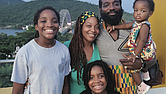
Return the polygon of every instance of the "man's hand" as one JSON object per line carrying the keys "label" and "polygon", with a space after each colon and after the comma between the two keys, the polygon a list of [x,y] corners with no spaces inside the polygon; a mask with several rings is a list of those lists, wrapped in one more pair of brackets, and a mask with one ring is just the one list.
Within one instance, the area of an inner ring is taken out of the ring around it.
{"label": "man's hand", "polygon": [[133,60],[130,59],[127,55],[123,54],[122,55],[127,59],[120,59],[119,62],[121,62],[122,65],[126,67],[124,68],[127,68],[129,70],[133,70],[140,69],[142,65],[142,63],[140,59],[135,59],[134,63]]}

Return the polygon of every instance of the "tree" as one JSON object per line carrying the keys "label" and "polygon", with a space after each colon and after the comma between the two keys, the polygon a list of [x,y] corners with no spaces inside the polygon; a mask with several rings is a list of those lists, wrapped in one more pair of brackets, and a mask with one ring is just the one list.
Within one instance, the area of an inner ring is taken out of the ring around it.
{"label": "tree", "polygon": [[12,82],[10,81],[12,70],[13,65],[11,64],[0,64],[0,88],[5,87],[12,87]]}

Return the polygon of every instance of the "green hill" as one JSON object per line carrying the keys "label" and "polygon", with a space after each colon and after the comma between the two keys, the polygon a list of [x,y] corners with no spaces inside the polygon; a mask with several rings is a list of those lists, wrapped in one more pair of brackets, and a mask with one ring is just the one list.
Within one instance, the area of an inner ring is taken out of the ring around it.
{"label": "green hill", "polygon": [[[87,11],[88,10],[95,12],[97,14],[99,14],[98,5],[96,5],[85,2],[73,0],[49,0],[45,1],[41,0],[38,1],[24,2],[20,0],[15,0],[16,1],[21,2],[23,3],[11,4],[7,5],[5,4],[1,4],[0,7],[0,27],[8,25],[13,25],[17,27],[19,27],[24,26],[24,25],[33,23],[33,16],[36,11],[42,7],[46,6],[50,6],[54,7],[57,11],[60,11],[62,9],[68,9],[70,13],[71,17],[72,20],[76,20],[79,15],[83,12]],[[133,20],[132,16],[133,15],[125,12],[123,18],[127,20]],[[1,2],[6,0],[0,0],[0,4]],[[14,1],[14,0],[8,0],[10,1]]]}

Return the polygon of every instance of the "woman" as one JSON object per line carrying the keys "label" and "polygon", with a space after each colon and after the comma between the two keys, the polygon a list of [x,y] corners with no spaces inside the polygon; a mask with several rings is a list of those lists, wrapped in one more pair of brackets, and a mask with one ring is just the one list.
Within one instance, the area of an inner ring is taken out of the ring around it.
{"label": "woman", "polygon": [[99,20],[97,16],[97,15],[90,11],[88,11],[86,12],[81,14],[78,18],[76,22],[76,23],[73,36],[71,40],[64,43],[68,48],[69,46],[69,50],[71,58],[71,64],[72,70],[70,76],[69,75],[70,81],[70,94],[78,94],[82,92],[85,88],[82,80],[82,76],[83,66],[84,66],[88,63],[92,62],[96,60],[100,60],[100,57],[99,52],[97,46],[95,42],[95,40],[99,33]]}

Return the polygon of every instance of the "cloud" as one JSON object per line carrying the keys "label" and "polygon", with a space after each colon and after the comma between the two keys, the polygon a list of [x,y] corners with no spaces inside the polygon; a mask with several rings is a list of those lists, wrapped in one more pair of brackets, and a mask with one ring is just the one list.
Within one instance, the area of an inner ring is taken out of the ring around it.
{"label": "cloud", "polygon": [[26,2],[32,1],[34,0],[22,0]]}

